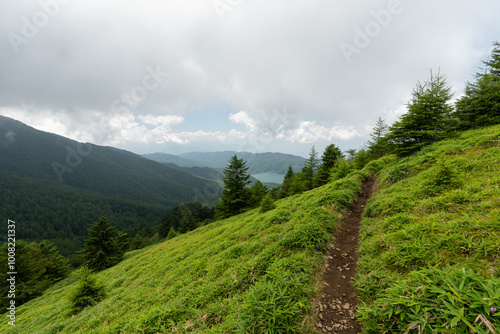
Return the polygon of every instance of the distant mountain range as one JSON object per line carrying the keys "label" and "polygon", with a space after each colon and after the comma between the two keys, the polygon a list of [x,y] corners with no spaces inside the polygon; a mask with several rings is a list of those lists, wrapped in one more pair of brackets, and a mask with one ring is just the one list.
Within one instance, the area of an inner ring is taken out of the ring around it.
{"label": "distant mountain range", "polygon": [[256,153],[227,151],[220,152],[192,152],[179,155],[174,155],[163,153],[157,153],[142,155],[145,157],[152,160],[163,163],[172,163],[182,167],[208,167],[218,169],[224,169],[227,165],[230,158],[235,155],[240,159],[245,160],[249,168],[248,172],[251,174],[270,173],[285,174],[290,164],[295,171],[299,171],[304,165],[305,159],[294,155],[278,153]]}
{"label": "distant mountain range", "polygon": [[111,222],[121,229],[136,228],[157,224],[159,219],[171,208],[182,203],[198,201],[210,205],[218,201],[218,194],[221,190],[220,184],[206,177],[197,176],[180,169],[153,161],[132,153],[114,148],[81,143],[64,137],[37,130],[18,121],[0,115],[0,215],[7,219],[15,219],[19,221],[18,238],[33,240],[49,239],[55,241],[65,254],[64,248],[73,248],[73,244],[85,236],[88,225],[103,215],[107,215]]}

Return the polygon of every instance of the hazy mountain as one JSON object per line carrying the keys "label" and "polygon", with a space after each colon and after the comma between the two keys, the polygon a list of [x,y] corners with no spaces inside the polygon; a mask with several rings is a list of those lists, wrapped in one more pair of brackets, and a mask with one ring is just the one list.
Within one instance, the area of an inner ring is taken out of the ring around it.
{"label": "hazy mountain", "polygon": [[163,153],[159,153],[144,155],[148,158],[159,162],[168,163],[173,163],[183,167],[204,166],[219,169],[225,169],[230,158],[236,154],[241,159],[246,161],[249,168],[248,172],[251,174],[273,172],[281,174],[285,174],[290,164],[296,172],[303,167],[305,159],[301,157],[293,155],[278,153],[257,153],[226,151],[221,152],[195,152],[185,153],[178,156]]}
{"label": "hazy mountain", "polygon": [[20,122],[0,116],[0,171],[7,172],[20,176],[44,179],[101,194],[150,203],[172,206],[188,201],[192,201],[197,190],[201,191],[210,181],[192,175],[180,170],[145,158],[130,152],[114,148],[81,143],[56,135],[36,130]]}

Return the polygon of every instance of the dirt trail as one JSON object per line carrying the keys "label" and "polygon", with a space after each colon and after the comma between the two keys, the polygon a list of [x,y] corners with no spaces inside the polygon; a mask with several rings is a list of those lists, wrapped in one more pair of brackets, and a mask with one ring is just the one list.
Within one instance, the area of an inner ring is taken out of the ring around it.
{"label": "dirt trail", "polygon": [[357,265],[358,255],[357,257],[358,242],[361,218],[363,212],[367,201],[371,195],[375,181],[373,174],[363,184],[362,192],[347,214],[344,217],[336,234],[332,249],[327,256],[322,279],[323,288],[323,293],[320,297],[316,307],[319,322],[315,325],[320,332],[327,333],[357,334],[361,333],[361,326],[356,320],[355,313],[357,301],[357,292],[352,285]]}

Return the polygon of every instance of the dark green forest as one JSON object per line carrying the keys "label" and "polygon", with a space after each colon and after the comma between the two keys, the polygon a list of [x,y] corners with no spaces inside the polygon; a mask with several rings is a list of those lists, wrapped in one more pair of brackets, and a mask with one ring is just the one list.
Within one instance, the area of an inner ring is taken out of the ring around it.
{"label": "dark green forest", "polygon": [[[170,208],[160,205],[134,201],[96,194],[88,191],[77,190],[71,187],[31,178],[23,178],[5,173],[0,173],[0,203],[0,216],[16,221],[17,225],[16,234],[17,238],[29,241],[51,240],[64,256],[68,256],[81,249],[90,224],[101,216],[107,216],[119,230],[137,229],[157,225]],[[0,236],[5,240],[6,230],[0,232]]]}

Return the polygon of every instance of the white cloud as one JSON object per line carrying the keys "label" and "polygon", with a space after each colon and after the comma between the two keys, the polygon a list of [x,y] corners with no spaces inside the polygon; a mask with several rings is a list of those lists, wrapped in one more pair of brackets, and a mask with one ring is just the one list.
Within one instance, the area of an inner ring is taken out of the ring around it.
{"label": "white cloud", "polygon": [[[457,95],[491,51],[491,43],[498,38],[500,3],[496,0],[460,1],[400,0],[402,11],[394,16],[348,64],[340,48],[341,43],[354,43],[357,31],[374,22],[373,13],[388,9],[389,0],[361,2],[311,0],[294,2],[280,0],[226,1],[234,7],[221,21],[212,1],[200,0],[170,1],[142,0],[70,1],[32,38],[16,54],[7,39],[0,43],[0,109],[3,114],[16,110],[10,116],[42,129],[74,138],[127,147],[128,143],[172,143],[187,144],[208,140],[226,144],[234,140],[250,142],[259,141],[258,147],[266,147],[272,138],[289,142],[292,151],[295,143],[311,143],[315,140],[363,141],[367,124],[374,124],[379,116],[391,123],[396,120],[417,81],[428,79],[430,69],[441,68]],[[22,34],[23,18],[31,19],[40,8],[38,0],[0,1],[0,36],[11,33]],[[175,129],[191,115],[215,109],[222,104],[233,112],[222,128],[229,129],[235,124],[245,124],[246,131],[211,132],[201,125],[199,131],[179,132]],[[119,111],[112,108],[113,101],[132,92],[143,84],[148,67],[167,73],[156,88],[148,91],[145,99]]]}

